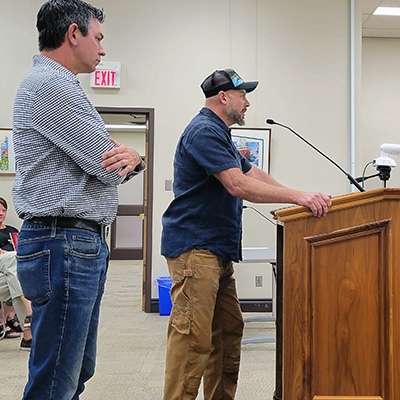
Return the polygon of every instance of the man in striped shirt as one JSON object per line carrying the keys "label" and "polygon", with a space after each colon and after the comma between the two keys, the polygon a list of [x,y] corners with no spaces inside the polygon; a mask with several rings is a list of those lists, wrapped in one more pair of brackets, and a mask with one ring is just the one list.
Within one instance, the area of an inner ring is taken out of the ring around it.
{"label": "man in striped shirt", "polygon": [[16,96],[14,108],[13,135],[17,170],[13,190],[13,201],[18,216],[24,220],[19,237],[17,253],[19,277],[25,296],[32,301],[32,327],[33,341],[29,364],[29,377],[23,400],[57,399],[62,400],[78,399],[85,383],[94,373],[100,300],[103,294],[108,260],[108,249],[105,239],[105,229],[115,218],[118,204],[117,185],[127,181],[145,168],[137,152],[111,139],[101,118],[82,89],[76,74],[93,72],[105,53],[101,43],[103,36],[101,24],[105,18],[102,11],[80,0],[49,0],[41,8],[37,16],[40,55],[35,56],[33,67],[21,82]]}

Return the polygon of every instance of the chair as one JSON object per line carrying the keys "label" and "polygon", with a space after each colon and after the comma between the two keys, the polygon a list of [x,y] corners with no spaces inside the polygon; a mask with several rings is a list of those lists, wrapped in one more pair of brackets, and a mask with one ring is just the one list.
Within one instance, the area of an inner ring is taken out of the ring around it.
{"label": "chair", "polygon": [[11,242],[13,245],[15,252],[17,249],[18,234],[20,233],[16,232],[11,232],[10,235]]}

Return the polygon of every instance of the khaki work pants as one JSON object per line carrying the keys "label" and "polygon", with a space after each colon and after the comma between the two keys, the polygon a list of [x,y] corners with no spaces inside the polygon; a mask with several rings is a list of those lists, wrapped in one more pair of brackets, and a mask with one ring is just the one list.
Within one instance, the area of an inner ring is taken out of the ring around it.
{"label": "khaki work pants", "polygon": [[196,398],[202,377],[203,378],[204,400],[225,400],[234,399],[238,378],[242,335],[244,326],[236,291],[232,262],[227,262],[205,250],[190,250],[175,258],[167,258],[170,275],[173,281],[171,295],[173,307],[169,322],[167,343],[166,370],[164,393],[164,400],[187,400]]}

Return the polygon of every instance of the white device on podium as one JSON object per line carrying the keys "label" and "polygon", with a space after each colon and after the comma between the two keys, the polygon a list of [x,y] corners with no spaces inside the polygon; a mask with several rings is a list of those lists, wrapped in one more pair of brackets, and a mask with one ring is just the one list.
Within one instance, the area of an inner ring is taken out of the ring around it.
{"label": "white device on podium", "polygon": [[389,157],[390,153],[396,155],[400,154],[400,144],[383,143],[380,147],[380,156],[372,161],[372,163],[376,168],[378,172],[379,177],[383,182],[383,186],[386,187],[386,181],[390,179],[391,168],[396,167],[396,161]]}
{"label": "white device on podium", "polygon": [[396,155],[400,154],[400,144],[395,144],[385,143],[380,146],[380,150],[381,152],[380,157],[377,158],[373,160],[373,165],[377,167],[379,166],[383,166],[396,167],[396,161],[389,157],[389,154],[393,154]]}

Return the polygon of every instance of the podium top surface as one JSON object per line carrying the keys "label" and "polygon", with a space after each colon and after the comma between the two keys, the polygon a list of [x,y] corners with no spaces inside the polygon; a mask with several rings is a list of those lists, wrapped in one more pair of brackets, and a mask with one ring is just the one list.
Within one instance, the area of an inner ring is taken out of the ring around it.
{"label": "podium top surface", "polygon": [[[400,200],[400,188],[383,188],[364,192],[360,192],[342,195],[332,198],[332,205],[329,210],[328,214],[332,212],[369,203],[392,199],[396,199]],[[278,221],[280,223],[301,218],[309,217],[313,216],[312,212],[306,207],[302,206],[290,206],[290,207],[273,210],[271,212]]]}

